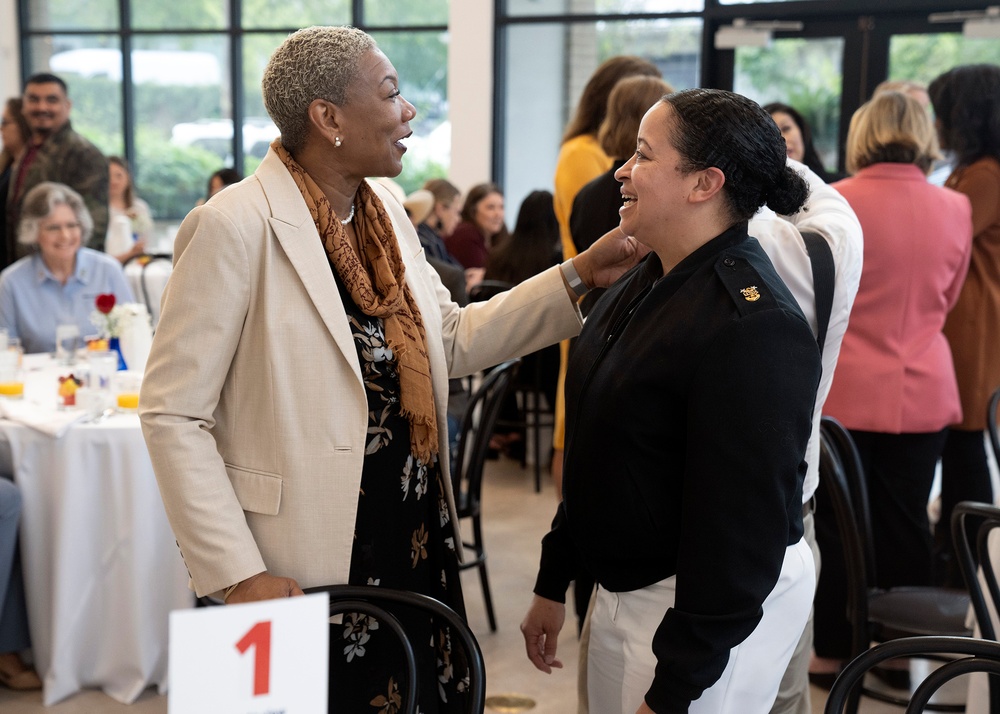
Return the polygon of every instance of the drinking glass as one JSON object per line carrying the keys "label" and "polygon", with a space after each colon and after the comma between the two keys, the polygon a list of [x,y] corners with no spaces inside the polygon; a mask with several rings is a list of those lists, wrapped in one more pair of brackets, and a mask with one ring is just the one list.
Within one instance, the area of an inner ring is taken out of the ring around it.
{"label": "drinking glass", "polygon": [[116,352],[105,350],[96,350],[87,352],[87,357],[89,364],[89,387],[96,390],[104,390],[110,394],[112,387],[112,378],[117,371],[118,363],[118,356]]}
{"label": "drinking glass", "polygon": [[137,410],[142,377],[142,372],[125,370],[117,372],[113,377],[113,391],[115,395],[118,410],[124,412],[133,412]]}
{"label": "drinking glass", "polygon": [[21,348],[19,344],[11,344],[6,349],[0,350],[0,397],[11,399],[19,399],[23,398],[24,385],[21,364]]}
{"label": "drinking glass", "polygon": [[59,364],[64,365],[71,365],[75,363],[76,352],[80,344],[80,332],[79,327],[75,324],[59,324],[56,329],[56,357]]}

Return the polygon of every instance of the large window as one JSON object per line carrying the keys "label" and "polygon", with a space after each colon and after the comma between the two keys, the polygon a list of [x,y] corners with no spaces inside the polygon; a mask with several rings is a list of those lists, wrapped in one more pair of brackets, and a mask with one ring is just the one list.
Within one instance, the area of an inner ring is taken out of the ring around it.
{"label": "large window", "polygon": [[[600,62],[615,54],[637,55],[657,63],[667,81],[677,88],[697,86],[735,90],[763,103],[778,101],[795,106],[811,122],[817,147],[829,169],[843,169],[843,144],[852,114],[879,82],[889,78],[927,81],[951,66],[971,62],[1000,62],[1000,42],[963,36],[961,20],[930,20],[933,13],[984,11],[989,3],[981,0],[895,0],[888,4],[867,0],[522,0],[497,0],[498,89],[494,114],[494,177],[505,189],[512,216],[526,193],[537,188],[551,188],[562,133],[588,78]],[[755,31],[727,33],[744,37],[745,44],[716,46],[716,34],[722,29],[750,28]]]}
{"label": "large window", "polygon": [[23,75],[49,70],[66,80],[73,105],[71,117],[74,128],[109,154],[124,155],[134,169],[137,191],[150,205],[161,226],[178,221],[205,195],[208,176],[218,168],[234,167],[243,174],[253,172],[278,132],[264,110],[260,88],[261,73],[271,53],[291,31],[314,24],[350,24],[370,31],[399,70],[403,95],[418,108],[404,171],[397,181],[409,192],[430,176],[446,176],[450,163],[450,129],[447,98],[448,0],[294,0],[88,0],[85,12],[77,0],[22,0]]}
{"label": "large window", "polygon": [[839,160],[840,113],[844,40],[838,37],[822,38],[793,38],[773,40],[767,48],[743,47],[736,49],[736,66],[733,90],[753,99],[762,105],[777,101],[796,108],[810,125],[815,146],[828,170],[836,170]]}

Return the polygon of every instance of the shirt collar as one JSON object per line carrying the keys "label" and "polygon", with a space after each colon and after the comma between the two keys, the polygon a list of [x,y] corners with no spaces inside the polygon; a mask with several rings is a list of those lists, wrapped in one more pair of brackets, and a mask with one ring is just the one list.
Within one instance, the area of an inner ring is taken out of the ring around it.
{"label": "shirt collar", "polygon": [[[85,285],[89,283],[93,274],[93,262],[90,256],[82,246],[76,254],[74,273],[67,282],[75,281]],[[58,282],[42,259],[39,251],[32,256],[32,267],[37,283],[40,284],[47,280]]]}

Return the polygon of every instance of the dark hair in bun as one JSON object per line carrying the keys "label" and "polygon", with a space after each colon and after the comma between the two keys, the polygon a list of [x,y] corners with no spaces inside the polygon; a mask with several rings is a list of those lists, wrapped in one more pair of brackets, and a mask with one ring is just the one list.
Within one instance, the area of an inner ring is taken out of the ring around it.
{"label": "dark hair in bun", "polygon": [[671,106],[677,119],[672,136],[673,147],[682,155],[684,171],[697,171],[712,167],[720,169],[726,177],[724,190],[733,222],[747,220],[765,203],[779,214],[789,215],[798,211],[806,201],[809,192],[807,182],[786,165],[785,142],[773,120],[758,104],[743,96],[727,91],[711,89],[690,89],[665,96],[663,101]]}

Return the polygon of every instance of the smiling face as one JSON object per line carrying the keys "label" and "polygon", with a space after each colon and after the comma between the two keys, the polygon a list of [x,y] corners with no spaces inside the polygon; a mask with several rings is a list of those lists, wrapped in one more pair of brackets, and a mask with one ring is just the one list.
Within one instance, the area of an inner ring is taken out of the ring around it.
{"label": "smiling face", "polygon": [[504,200],[502,194],[491,192],[482,198],[475,206],[474,221],[478,228],[485,234],[487,238],[491,238],[502,231],[504,224]]}
{"label": "smiling face", "polygon": [[776,112],[771,115],[780,130],[783,137],[786,143],[786,153],[788,157],[801,162],[804,157],[804,143],[801,131],[795,121],[789,114],[782,112]]}
{"label": "smiling face", "polygon": [[673,109],[665,102],[658,102],[644,115],[639,128],[636,153],[615,173],[615,178],[622,183],[621,191],[624,202],[619,212],[621,217],[620,227],[623,232],[652,247],[665,235],[670,233],[671,226],[682,213],[690,190],[697,181],[697,176],[685,174],[680,170],[684,160],[671,142],[671,132],[676,122]]}
{"label": "smiling face", "polygon": [[52,82],[30,83],[26,85],[23,97],[23,112],[33,134],[44,138],[61,129],[69,120],[71,103],[62,87],[58,83]]}
{"label": "smiling face", "polygon": [[79,220],[71,207],[65,204],[56,204],[50,214],[39,222],[38,245],[43,260],[50,266],[71,263],[81,245],[82,229]]}
{"label": "smiling face", "polygon": [[374,49],[365,53],[360,60],[357,74],[348,91],[348,99],[344,106],[339,107],[338,122],[343,144],[333,149],[340,162],[361,178],[375,176],[395,177],[402,171],[402,157],[406,150],[403,140],[412,134],[409,123],[416,115],[415,108],[400,95],[398,77],[393,65],[381,51]]}

